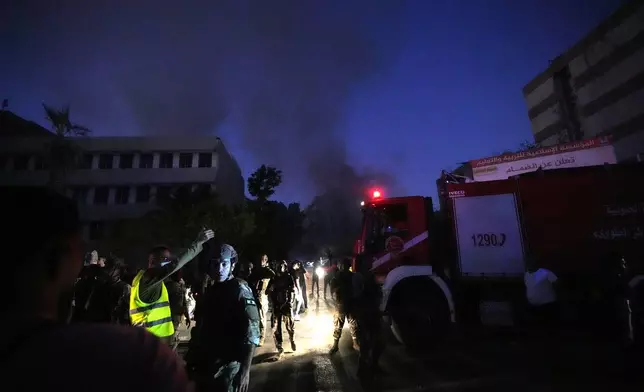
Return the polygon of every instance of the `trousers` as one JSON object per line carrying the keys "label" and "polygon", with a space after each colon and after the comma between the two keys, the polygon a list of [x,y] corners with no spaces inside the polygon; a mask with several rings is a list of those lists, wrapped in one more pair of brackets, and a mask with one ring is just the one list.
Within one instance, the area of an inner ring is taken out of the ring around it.
{"label": "trousers", "polygon": [[283,327],[288,332],[290,342],[294,340],[294,322],[291,309],[281,309],[273,312],[272,319],[272,324],[274,336],[276,347],[278,351],[283,351]]}
{"label": "trousers", "polygon": [[311,295],[313,296],[314,295],[317,297],[319,297],[319,289],[320,291],[319,282],[319,278],[315,273],[312,279]]}
{"label": "trousers", "polygon": [[350,329],[351,335],[354,340],[358,338],[358,325],[355,319],[349,312],[342,309],[336,309],[333,316],[334,329],[333,336],[335,340],[339,340],[341,338],[342,332],[345,322],[348,322]]}
{"label": "trousers", "polygon": [[200,370],[195,375],[195,388],[196,392],[234,392],[234,380],[240,369],[240,363],[235,361],[231,362],[216,363],[211,367]]}
{"label": "trousers", "polygon": [[358,340],[360,346],[359,365],[359,370],[365,370],[376,367],[380,357],[384,349],[384,343],[382,335],[381,316],[377,308],[373,309],[364,308],[356,317]]}
{"label": "trousers", "polygon": [[265,338],[265,332],[267,325],[267,315],[269,307],[268,300],[268,295],[261,295],[257,302],[260,319],[260,340],[264,340],[262,339]]}

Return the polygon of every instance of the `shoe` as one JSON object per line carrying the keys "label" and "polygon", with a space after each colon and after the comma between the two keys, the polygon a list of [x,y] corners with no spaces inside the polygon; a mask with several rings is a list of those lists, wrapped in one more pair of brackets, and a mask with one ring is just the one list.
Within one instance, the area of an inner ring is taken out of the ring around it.
{"label": "shoe", "polygon": [[279,360],[282,359],[284,355],[284,353],[283,349],[279,349],[276,357],[278,361]]}
{"label": "shoe", "polygon": [[301,319],[299,315],[300,314],[298,314],[294,316],[294,321],[301,321]]}
{"label": "shoe", "polygon": [[294,340],[291,340],[291,348],[294,353],[297,349],[296,344]]}
{"label": "shoe", "polygon": [[259,342],[258,347],[262,347],[263,346],[265,342],[265,338],[264,337],[260,337],[260,338]]}

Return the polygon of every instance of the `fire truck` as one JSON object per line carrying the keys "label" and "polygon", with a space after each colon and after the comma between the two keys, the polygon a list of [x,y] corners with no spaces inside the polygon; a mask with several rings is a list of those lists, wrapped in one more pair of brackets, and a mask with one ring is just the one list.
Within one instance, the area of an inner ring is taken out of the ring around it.
{"label": "fire truck", "polygon": [[432,198],[416,196],[386,198],[382,189],[372,190],[370,198],[362,203],[363,219],[360,236],[355,245],[354,271],[371,271],[383,287],[381,307],[395,337],[406,346],[418,348],[442,338],[457,325],[504,325],[511,329],[515,325],[524,293],[523,279],[526,257],[534,258],[538,266],[550,269],[560,277],[571,276],[579,279],[599,273],[606,259],[618,255],[631,263],[640,263],[644,258],[644,167],[640,164],[616,164],[530,172],[503,180],[465,183],[444,172],[437,181],[440,208],[435,212]]}

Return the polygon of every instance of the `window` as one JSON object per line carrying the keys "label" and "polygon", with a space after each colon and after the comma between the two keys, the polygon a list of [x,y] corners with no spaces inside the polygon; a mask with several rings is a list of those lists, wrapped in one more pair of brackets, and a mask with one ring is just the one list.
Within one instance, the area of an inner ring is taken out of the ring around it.
{"label": "window", "polygon": [[139,203],[145,203],[149,202],[150,198],[150,186],[138,186],[136,189],[136,202]]}
{"label": "window", "polygon": [[88,188],[86,187],[78,187],[73,189],[73,195],[72,197],[77,203],[82,204],[87,204]]}
{"label": "window", "polygon": [[200,153],[199,156],[198,164],[200,168],[212,167],[212,153]]}
{"label": "window", "polygon": [[85,170],[92,169],[93,163],[93,158],[94,158],[92,154],[84,154],[81,161],[81,169],[87,169]]}
{"label": "window", "polygon": [[105,233],[105,226],[104,222],[91,222],[89,226],[89,239],[92,240],[98,240],[102,239]]}
{"label": "window", "polygon": [[120,155],[119,168],[122,169],[131,169],[133,166],[133,154],[122,154]]}
{"label": "window", "polygon": [[161,153],[160,156],[159,167],[162,168],[172,168],[173,166],[173,154],[171,153]]}
{"label": "window", "polygon": [[41,155],[37,155],[36,157],[35,155],[35,160],[34,169],[37,170],[47,170],[48,168],[48,163],[45,157]]}
{"label": "window", "polygon": [[102,205],[107,204],[109,196],[109,187],[103,186],[101,187],[96,187],[94,193],[94,204],[97,204]]}
{"label": "window", "polygon": [[152,168],[153,166],[153,154],[140,154],[139,168]]}
{"label": "window", "polygon": [[179,156],[179,167],[182,168],[190,168],[192,167],[192,163],[193,155],[192,153],[181,153]]}
{"label": "window", "polygon": [[388,205],[380,205],[375,208],[366,209],[365,216],[367,227],[367,236],[365,246],[370,252],[379,251],[385,248],[386,240],[392,236],[398,236],[404,240],[408,240],[408,230],[407,223],[408,213],[406,204],[392,204]]}
{"label": "window", "polygon": [[30,157],[27,155],[19,155],[14,157],[14,164],[13,169],[16,170],[26,170],[28,169],[29,161]]}
{"label": "window", "polygon": [[130,187],[128,186],[123,186],[116,188],[115,201],[116,204],[128,204],[130,191]]}
{"label": "window", "polygon": [[101,154],[99,157],[99,169],[112,169],[113,167],[113,155],[111,154]]}
{"label": "window", "polygon": [[159,201],[164,202],[169,200],[172,193],[172,187],[170,186],[158,186],[156,192],[156,197],[157,201]]}

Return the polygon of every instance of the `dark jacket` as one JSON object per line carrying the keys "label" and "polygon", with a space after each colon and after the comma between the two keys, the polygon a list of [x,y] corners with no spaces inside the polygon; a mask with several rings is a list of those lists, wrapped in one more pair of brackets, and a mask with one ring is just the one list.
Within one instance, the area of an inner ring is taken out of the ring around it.
{"label": "dark jacket", "polygon": [[200,314],[193,332],[188,355],[186,359],[189,363],[198,364],[206,362],[229,361],[239,361],[243,355],[245,346],[250,344],[257,345],[259,341],[259,315],[256,303],[252,293],[246,282],[236,278],[220,283],[216,283],[209,286],[203,296],[202,300],[197,303],[197,309]]}

